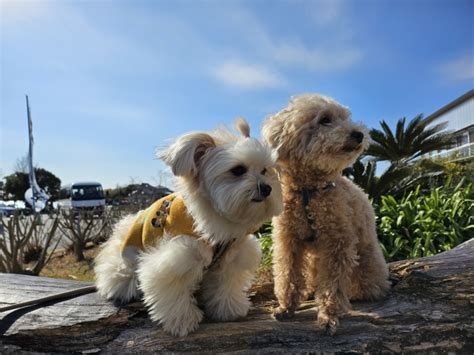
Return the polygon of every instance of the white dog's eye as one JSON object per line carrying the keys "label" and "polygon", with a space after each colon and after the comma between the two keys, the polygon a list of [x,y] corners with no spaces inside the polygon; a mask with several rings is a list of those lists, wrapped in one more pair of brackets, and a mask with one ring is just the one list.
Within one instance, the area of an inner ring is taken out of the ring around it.
{"label": "white dog's eye", "polygon": [[265,175],[267,171],[267,169],[265,168],[261,171],[261,175]]}
{"label": "white dog's eye", "polygon": [[331,123],[331,118],[328,116],[322,116],[324,117],[320,118],[319,123],[320,125],[327,126]]}
{"label": "white dog's eye", "polygon": [[242,165],[237,165],[239,166],[236,166],[230,170],[233,175],[236,176],[241,176],[247,172],[247,168],[246,167]]}

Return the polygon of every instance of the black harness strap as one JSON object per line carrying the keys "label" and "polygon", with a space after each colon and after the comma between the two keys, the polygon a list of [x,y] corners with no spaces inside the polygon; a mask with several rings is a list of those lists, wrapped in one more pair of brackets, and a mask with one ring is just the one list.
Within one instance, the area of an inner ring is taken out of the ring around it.
{"label": "black harness strap", "polygon": [[223,243],[219,243],[214,246],[212,261],[206,269],[206,271],[212,268],[220,259],[234,242],[235,240],[234,238],[233,240]]}
{"label": "black harness strap", "polygon": [[315,189],[311,189],[303,188],[301,191],[303,203],[303,208],[305,213],[306,219],[307,222],[311,230],[310,234],[302,240],[308,242],[314,242],[316,239],[318,235],[317,229],[315,228],[314,223],[315,219],[314,214],[310,211],[309,207],[309,203],[311,198],[315,191]]}

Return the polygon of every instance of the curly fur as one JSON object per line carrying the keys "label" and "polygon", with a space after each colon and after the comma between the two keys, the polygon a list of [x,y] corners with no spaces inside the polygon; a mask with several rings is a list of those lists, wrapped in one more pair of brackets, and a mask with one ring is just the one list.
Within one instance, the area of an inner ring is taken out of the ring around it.
{"label": "curly fur", "polygon": [[[277,319],[291,317],[302,299],[314,293],[319,306],[318,325],[324,328],[331,334],[335,333],[340,316],[350,309],[350,300],[360,299],[371,300],[383,297],[389,289],[388,270],[377,240],[373,208],[364,192],[341,174],[342,170],[352,164],[368,145],[367,129],[350,121],[350,111],[329,97],[308,94],[294,97],[286,108],[266,120],[263,127],[263,137],[277,152],[284,199],[284,212],[273,219],[275,293],[280,304],[274,313]],[[317,190],[310,199],[305,211],[301,192],[303,188]],[[313,230],[307,218],[307,213],[314,215]],[[335,181],[335,188],[324,190],[330,181]],[[314,229],[317,234],[313,241],[309,237]]]}

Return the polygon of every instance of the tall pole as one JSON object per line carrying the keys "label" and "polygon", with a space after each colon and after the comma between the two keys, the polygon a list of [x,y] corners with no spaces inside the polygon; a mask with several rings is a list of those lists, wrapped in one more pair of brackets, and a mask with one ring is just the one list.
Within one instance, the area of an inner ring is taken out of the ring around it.
{"label": "tall pole", "polygon": [[33,153],[33,142],[32,123],[31,114],[29,104],[28,95],[24,95],[26,96],[27,116],[28,123],[29,139],[29,152],[28,156],[29,170],[29,180],[30,186],[32,190],[32,208],[34,213],[36,214],[35,201],[37,196],[36,185],[34,180]]}

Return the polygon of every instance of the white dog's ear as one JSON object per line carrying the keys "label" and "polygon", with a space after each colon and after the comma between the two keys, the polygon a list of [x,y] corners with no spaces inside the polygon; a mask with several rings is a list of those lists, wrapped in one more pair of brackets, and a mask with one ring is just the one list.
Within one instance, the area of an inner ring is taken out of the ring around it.
{"label": "white dog's ear", "polygon": [[238,131],[245,137],[248,138],[250,137],[250,127],[247,121],[242,117],[238,117],[235,122],[235,126]]}
{"label": "white dog's ear", "polygon": [[163,160],[167,165],[171,167],[173,174],[177,176],[194,176],[197,174],[200,163],[202,159],[209,150],[215,148],[216,144],[213,138],[208,133],[194,132],[179,137],[176,142],[171,145],[166,149],[158,153],[159,158]]}

